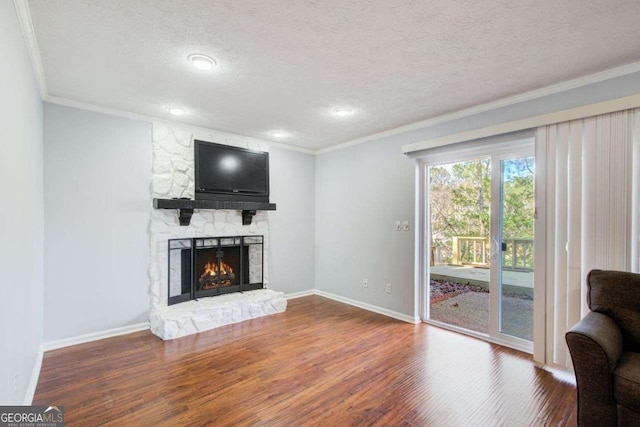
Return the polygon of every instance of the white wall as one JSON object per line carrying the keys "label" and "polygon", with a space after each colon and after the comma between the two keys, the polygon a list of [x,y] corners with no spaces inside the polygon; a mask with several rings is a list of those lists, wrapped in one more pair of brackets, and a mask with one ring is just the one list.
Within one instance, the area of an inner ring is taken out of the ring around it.
{"label": "white wall", "polygon": [[[318,156],[316,165],[315,284],[317,289],[404,314],[413,315],[413,185],[414,163],[400,153],[397,142],[364,144]],[[394,222],[406,220],[410,221],[410,231],[395,231]],[[384,293],[386,283],[393,285],[391,294]],[[363,278],[368,279],[368,288],[363,287]]]}
{"label": "white wall", "polygon": [[[316,161],[316,202],[315,288],[321,290],[411,316],[420,315],[414,312],[414,178],[414,163],[401,154],[401,146],[441,136],[633,94],[640,93],[640,72],[621,77],[460,119],[414,130],[319,155]],[[394,220],[410,219],[412,232],[395,232],[392,228]],[[385,283],[392,283],[392,294],[384,294]],[[369,288],[364,288],[362,282],[365,277],[369,280]]]}
{"label": "white wall", "polygon": [[[279,205],[277,211],[268,213],[270,232],[269,260],[269,283],[272,288],[288,293],[317,289],[412,316],[414,304],[413,262],[414,228],[414,164],[400,153],[402,145],[429,138],[634,93],[640,92],[640,73],[478,115],[416,130],[317,156],[270,147],[271,200]],[[146,272],[149,256],[140,242],[147,239],[146,220],[150,210],[149,189],[151,147],[148,124],[110,116],[46,104],[45,131],[46,217],[47,231],[46,260],[47,276],[45,337],[47,341],[144,321],[149,301]],[[120,278],[118,285],[85,285],[82,293],[75,292],[91,269],[87,267],[70,272],[59,263],[64,258],[60,250],[81,243],[86,245],[80,256],[87,262],[104,256],[112,266],[121,265],[108,274]],[[136,295],[129,306],[113,308],[113,299],[132,288],[122,285],[122,277],[133,270],[141,277],[133,286]],[[127,226],[136,243],[132,250],[143,263],[132,262],[137,256],[110,251],[111,241],[121,239]],[[75,186],[74,179],[90,172],[94,189]],[[394,232],[393,225],[396,220],[410,220],[410,232]],[[97,207],[115,210],[96,218],[82,212]],[[392,294],[384,293],[385,283],[393,284]],[[145,133],[143,145],[138,143],[142,127]],[[68,212],[66,206],[77,206],[78,212]],[[368,289],[361,286],[364,278],[370,280]],[[97,223],[103,224],[97,230],[90,228]],[[116,190],[106,187],[112,180]],[[95,167],[83,162],[89,158]],[[110,304],[95,304],[106,299]],[[120,167],[120,161],[131,161]]]}
{"label": "white wall", "polygon": [[[44,118],[45,130],[45,268],[46,272],[44,341],[66,338],[147,321],[150,304],[148,270],[150,260],[148,227],[151,208],[151,123],[45,103]],[[315,156],[271,147],[270,152],[270,172],[271,200],[278,205],[277,211],[268,213],[270,228],[269,281],[271,288],[288,293],[314,289],[314,216]]]}
{"label": "white wall", "polygon": [[44,340],[51,341],[148,321],[149,298],[148,291],[149,239],[148,234],[149,214],[151,206],[150,188],[151,176],[151,123],[144,122],[45,103],[44,116],[44,145],[45,255],[45,317]]}
{"label": "white wall", "polygon": [[277,204],[277,210],[269,213],[270,238],[269,265],[270,288],[289,294],[314,289],[314,250],[315,186],[315,156],[309,154],[271,147],[270,152],[270,201]]}
{"label": "white wall", "polygon": [[22,404],[42,339],[43,287],[43,244],[42,105],[22,34],[12,2],[3,0],[0,4],[0,107],[0,405],[11,405]]}

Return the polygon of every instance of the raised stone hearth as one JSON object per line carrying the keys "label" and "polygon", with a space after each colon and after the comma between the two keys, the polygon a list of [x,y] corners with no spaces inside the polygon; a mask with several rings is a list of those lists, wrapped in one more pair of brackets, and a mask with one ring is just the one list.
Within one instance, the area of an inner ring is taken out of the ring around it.
{"label": "raised stone hearth", "polygon": [[165,340],[177,338],[238,322],[285,311],[287,304],[282,292],[264,289],[240,293],[236,293],[201,299],[166,307],[155,307],[151,312],[150,320],[151,332]]}

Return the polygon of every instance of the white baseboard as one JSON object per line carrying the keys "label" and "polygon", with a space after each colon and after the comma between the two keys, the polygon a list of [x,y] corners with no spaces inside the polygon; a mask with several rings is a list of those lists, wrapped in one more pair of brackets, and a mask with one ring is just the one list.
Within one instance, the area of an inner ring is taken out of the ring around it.
{"label": "white baseboard", "polygon": [[39,378],[40,373],[44,354],[42,344],[39,348],[36,360],[34,365],[29,383],[26,391],[24,400],[23,405],[28,406],[32,405],[33,399],[36,389]]}
{"label": "white baseboard", "polygon": [[[44,352],[64,348],[70,346],[122,335],[149,329],[149,322],[145,322],[88,334],[43,343],[40,347],[34,366],[29,384],[25,394],[24,405],[31,405],[32,403],[39,377],[43,360]],[[351,299],[315,289],[288,294],[284,296],[287,300],[313,295],[317,295],[373,312],[403,321],[414,324],[420,323],[420,319],[415,317]]]}
{"label": "white baseboard", "polygon": [[421,322],[420,317],[414,317],[377,306],[365,303],[316,289],[312,289],[310,290],[302,291],[284,295],[287,300],[309,296],[316,295],[331,299],[335,301],[350,305],[390,317],[413,324],[417,324]]}
{"label": "white baseboard", "polygon": [[309,289],[311,290],[308,290],[286,294],[285,293],[284,298],[288,300],[303,297],[314,295],[315,295],[315,290],[313,289]]}
{"label": "white baseboard", "polygon": [[43,352],[62,348],[70,346],[94,341],[117,336],[145,330],[149,329],[149,322],[135,324],[126,326],[88,334],[47,342],[42,344]]}
{"label": "white baseboard", "polygon": [[94,341],[140,331],[149,329],[149,322],[145,322],[136,324],[88,334],[47,342],[40,345],[39,350],[32,372],[29,384],[25,394],[24,405],[28,406],[32,404],[42,366],[44,352],[52,350],[59,349],[70,346]]}
{"label": "white baseboard", "polygon": [[419,318],[418,318],[377,306],[365,303],[316,289],[314,292],[317,295],[360,308],[410,323],[415,324],[421,323]]}

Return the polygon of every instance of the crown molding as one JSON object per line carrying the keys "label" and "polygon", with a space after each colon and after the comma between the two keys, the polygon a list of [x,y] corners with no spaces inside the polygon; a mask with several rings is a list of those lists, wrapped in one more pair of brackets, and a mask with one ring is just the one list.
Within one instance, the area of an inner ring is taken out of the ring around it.
{"label": "crown molding", "polygon": [[638,72],[640,72],[640,61],[578,78],[506,98],[465,109],[389,130],[321,149],[316,150],[315,154],[322,154],[356,145],[418,129],[433,126],[442,123],[475,115],[481,113],[552,95],[573,89]]}
{"label": "crown molding", "polygon": [[49,95],[47,85],[40,53],[29,7],[27,0],[13,0],[15,9],[27,48],[39,91],[42,101],[64,106],[90,111],[122,117],[134,120],[139,120],[155,122],[159,121],[172,124],[184,125],[197,128],[208,131],[210,130],[244,138],[250,138],[272,147],[315,155],[315,150],[290,145],[261,139],[244,135],[235,134],[215,129],[206,128],[184,121],[168,120],[164,118],[140,114],[122,110],[114,109],[97,105],[60,97]]}
{"label": "crown molding", "polygon": [[47,95],[43,100],[45,102],[94,112],[117,116],[134,120],[150,121],[165,120],[160,118],[131,112],[123,110],[114,109],[94,104],[83,102],[61,97]]}
{"label": "crown molding", "polygon": [[[323,148],[314,150],[265,140],[259,140],[269,145],[288,150],[317,155],[323,154],[410,131],[431,126],[528,101],[630,74],[640,71],[640,61],[632,63],[524,93],[417,122]],[[195,126],[187,122],[166,120],[162,118],[118,110],[49,95],[39,49],[27,0],[13,0],[22,31],[24,36],[42,100],[51,103],[138,120],[161,121]],[[242,135],[237,136],[254,138]]]}
{"label": "crown molding", "polygon": [[[443,115],[430,119],[386,131],[325,148],[316,150],[309,149],[227,132],[195,125],[184,121],[170,120],[163,118],[114,109],[64,98],[46,95],[43,99],[44,101],[60,105],[138,120],[157,121],[186,125],[204,130],[212,130],[242,137],[255,139],[270,146],[307,154],[318,155],[346,148],[364,143],[418,129],[423,128],[493,110],[551,95],[630,74],[640,71],[640,61],[634,63],[579,78],[489,103]],[[418,143],[403,146],[404,153],[406,148],[425,144],[427,142],[416,142]]]}
{"label": "crown molding", "polygon": [[402,146],[402,152],[412,158],[419,157],[427,150],[447,145],[510,133],[552,124],[585,118],[640,107],[640,94],[628,96],[549,113],[526,118],[462,132],[428,140]]}
{"label": "crown molding", "polygon": [[27,48],[38,87],[40,93],[41,99],[45,99],[48,93],[41,57],[37,41],[27,0],[14,0],[14,4],[22,32],[25,39]]}
{"label": "crown molding", "polygon": [[94,104],[86,103],[65,98],[47,95],[43,100],[49,103],[90,111],[105,114],[136,120],[165,123],[186,126],[207,132],[212,131],[222,133],[231,136],[254,140],[258,143],[291,151],[301,152],[307,154],[316,154],[313,150],[261,139],[245,135],[236,134],[216,129],[208,128],[190,123],[185,121],[169,120],[165,118],[140,114],[132,112],[105,107]]}

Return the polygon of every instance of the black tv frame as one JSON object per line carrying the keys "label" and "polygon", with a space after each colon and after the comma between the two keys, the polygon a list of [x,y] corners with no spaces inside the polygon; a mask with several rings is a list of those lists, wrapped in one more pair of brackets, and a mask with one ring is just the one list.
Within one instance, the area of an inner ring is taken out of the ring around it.
{"label": "black tv frame", "polygon": [[[195,200],[231,201],[252,202],[269,203],[270,184],[269,181],[269,153],[265,152],[238,147],[221,144],[200,140],[194,140],[194,171],[195,193]],[[199,181],[199,147],[202,145],[211,145],[216,146],[224,150],[263,155],[266,160],[266,185],[267,189],[266,193],[245,193],[226,191],[204,191],[200,190]]]}

